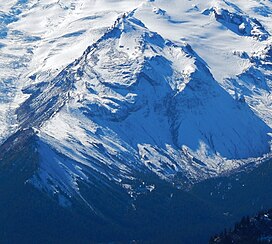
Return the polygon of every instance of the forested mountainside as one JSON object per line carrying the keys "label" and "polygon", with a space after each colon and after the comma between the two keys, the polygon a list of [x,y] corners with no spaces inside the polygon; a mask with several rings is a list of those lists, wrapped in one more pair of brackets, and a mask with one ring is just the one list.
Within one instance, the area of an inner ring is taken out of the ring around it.
{"label": "forested mountainside", "polygon": [[267,243],[271,243],[272,239],[272,209],[260,212],[256,215],[252,217],[246,216],[241,219],[241,221],[235,224],[234,228],[227,230],[226,229],[221,233],[211,238],[210,243]]}

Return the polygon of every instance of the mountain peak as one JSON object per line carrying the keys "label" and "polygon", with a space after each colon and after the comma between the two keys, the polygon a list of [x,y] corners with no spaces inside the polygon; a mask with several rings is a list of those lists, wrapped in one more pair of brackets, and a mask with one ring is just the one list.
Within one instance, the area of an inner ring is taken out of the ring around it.
{"label": "mountain peak", "polygon": [[[118,18],[112,27],[79,58],[68,66],[46,85],[30,97],[18,110],[19,118],[25,116],[24,123],[30,124],[26,107],[41,111],[31,117],[32,125],[39,128],[38,136],[41,141],[41,167],[33,182],[51,192],[53,186],[45,182],[54,182],[66,193],[67,184],[63,189],[62,174],[67,175],[66,181],[70,179],[76,182],[84,176],[94,170],[98,177],[105,177],[119,185],[122,181],[131,179],[136,172],[148,171],[165,180],[179,184],[184,181],[193,182],[240,167],[242,161],[261,157],[270,152],[269,137],[270,128],[253,113],[243,99],[235,99],[226,92],[214,78],[207,64],[188,44],[169,41],[157,33],[151,31],[137,19],[133,11]],[[59,171],[54,171],[48,163],[51,158],[61,165]],[[129,184],[131,189],[135,187],[133,179]],[[50,155],[45,157],[43,149]],[[41,108],[47,109],[46,116]],[[73,183],[70,189],[75,189]]]}
{"label": "mountain peak", "polygon": [[272,203],[266,192],[270,192],[271,170],[272,148],[272,57],[271,32],[272,1],[265,0],[170,0],[76,0],[14,0],[0,1],[0,176],[1,190],[0,213],[3,242],[32,242],[34,235],[36,242],[127,242],[204,243],[206,236],[224,224],[231,221],[244,211],[252,211]]}

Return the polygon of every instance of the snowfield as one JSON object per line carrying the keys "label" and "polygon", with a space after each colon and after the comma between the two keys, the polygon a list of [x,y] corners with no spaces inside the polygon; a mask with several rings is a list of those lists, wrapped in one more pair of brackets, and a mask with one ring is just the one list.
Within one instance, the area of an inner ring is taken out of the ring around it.
{"label": "snowfield", "polygon": [[[149,172],[180,187],[212,177],[242,169],[250,165],[257,165],[271,157],[272,115],[272,1],[238,0],[225,1],[214,0],[204,1],[196,0],[116,1],[112,0],[96,1],[81,0],[77,1],[32,0],[15,2],[0,3],[0,142],[4,141],[17,131],[33,128],[36,134],[40,161],[38,170],[29,182],[51,194],[59,194],[60,204],[69,205],[69,196],[81,196],[78,181],[92,183],[91,176],[102,180],[106,179],[123,187],[134,197],[138,174]],[[146,185],[146,192],[157,186]]]}

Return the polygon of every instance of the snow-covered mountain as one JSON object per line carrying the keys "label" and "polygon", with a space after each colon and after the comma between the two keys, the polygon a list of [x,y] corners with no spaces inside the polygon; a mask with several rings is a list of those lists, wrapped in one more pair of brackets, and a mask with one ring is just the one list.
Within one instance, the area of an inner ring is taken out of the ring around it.
{"label": "snow-covered mountain", "polygon": [[36,142],[37,168],[25,182],[57,198],[61,205],[70,206],[72,198],[80,199],[92,208],[92,202],[87,201],[81,194],[80,184],[94,185],[98,181],[110,187],[117,186],[122,188],[134,199],[141,191],[148,192],[156,188],[155,182],[144,182],[141,175],[150,174],[182,188],[205,179],[222,175],[251,166],[255,166],[271,158],[272,108],[272,37],[272,1],[238,0],[227,1],[211,0],[206,2],[198,0],[114,1],[110,0],[96,1],[81,0],[77,1],[32,0],[0,2],[0,85],[1,101],[0,120],[1,161],[4,162],[7,154],[25,146],[26,138]]}

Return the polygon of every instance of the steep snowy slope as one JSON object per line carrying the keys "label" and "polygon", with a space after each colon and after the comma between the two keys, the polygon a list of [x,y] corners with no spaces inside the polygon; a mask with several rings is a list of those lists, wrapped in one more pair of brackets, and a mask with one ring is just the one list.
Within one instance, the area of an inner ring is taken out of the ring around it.
{"label": "steep snowy slope", "polygon": [[[178,186],[183,186],[259,163],[271,157],[271,128],[272,124],[271,75],[271,1],[178,1],[82,1],[31,1],[17,4],[19,11],[16,16],[10,4],[4,5],[1,25],[4,31],[0,57],[3,63],[12,62],[2,68],[5,72],[2,80],[7,88],[0,89],[3,94],[10,93],[7,100],[2,102],[3,110],[1,141],[16,132],[2,147],[1,157],[28,133],[36,138],[38,145],[39,169],[28,182],[53,194],[59,193],[61,203],[69,204],[63,197],[80,196],[80,182],[91,184],[93,178],[121,186],[134,196],[138,191],[140,175],[147,173],[153,174]],[[25,59],[19,63],[17,72],[11,64],[19,58],[8,55],[12,47],[11,40],[18,37],[19,54]],[[152,191],[155,186],[151,183],[142,187],[147,191]]]}
{"label": "steep snowy slope", "polygon": [[21,92],[22,87],[26,85],[28,82],[33,83],[37,79],[39,83],[45,79],[51,78],[67,65],[82,54],[89,44],[96,40],[105,32],[106,28],[112,24],[120,14],[139,4],[139,1],[121,1],[117,2],[113,1],[87,1],[83,0],[79,1],[51,0],[27,0],[19,1],[0,1],[0,82],[1,101],[0,108],[0,142],[2,142],[17,129],[17,124],[14,111],[25,97]]}

